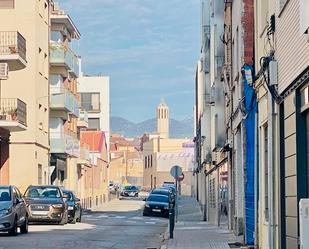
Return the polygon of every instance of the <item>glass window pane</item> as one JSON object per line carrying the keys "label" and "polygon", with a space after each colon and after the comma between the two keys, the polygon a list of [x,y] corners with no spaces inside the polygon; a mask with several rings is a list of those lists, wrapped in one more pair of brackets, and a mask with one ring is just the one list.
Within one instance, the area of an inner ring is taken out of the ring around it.
{"label": "glass window pane", "polygon": [[88,129],[91,130],[100,130],[100,119],[98,118],[89,118],[88,121]]}

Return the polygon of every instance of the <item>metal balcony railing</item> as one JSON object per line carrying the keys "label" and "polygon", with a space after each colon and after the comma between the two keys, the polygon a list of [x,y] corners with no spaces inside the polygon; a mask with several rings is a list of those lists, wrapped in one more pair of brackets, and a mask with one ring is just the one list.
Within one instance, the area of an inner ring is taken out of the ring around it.
{"label": "metal balcony railing", "polygon": [[50,62],[53,64],[61,64],[66,65],[69,71],[73,72],[74,73],[76,77],[78,77],[79,69],[78,62],[78,58],[72,50],[66,45],[62,43],[54,42],[53,41],[50,45]]}
{"label": "metal balcony railing", "polygon": [[25,39],[19,32],[15,31],[0,31],[0,55],[4,55],[17,54],[24,60],[26,61],[26,41]]}
{"label": "metal balcony railing", "polygon": [[27,124],[26,119],[27,121],[27,116],[26,105],[24,102],[19,99],[9,98],[2,98],[4,99],[0,99],[0,120],[13,121],[19,122],[21,124],[26,126]]}
{"label": "metal balcony railing", "polygon": [[88,123],[88,112],[86,110],[80,109],[79,112],[79,119],[77,120],[81,121],[84,121]]}

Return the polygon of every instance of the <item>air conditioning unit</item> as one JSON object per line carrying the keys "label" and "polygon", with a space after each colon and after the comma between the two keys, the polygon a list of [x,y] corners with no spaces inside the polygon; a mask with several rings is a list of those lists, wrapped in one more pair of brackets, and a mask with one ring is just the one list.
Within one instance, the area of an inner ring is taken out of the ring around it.
{"label": "air conditioning unit", "polygon": [[0,63],[0,80],[6,80],[8,79],[9,67],[7,63]]}
{"label": "air conditioning unit", "polygon": [[299,207],[300,221],[299,226],[300,224],[300,249],[305,249],[309,248],[309,239],[308,235],[309,227],[309,199],[301,199],[299,203]]}

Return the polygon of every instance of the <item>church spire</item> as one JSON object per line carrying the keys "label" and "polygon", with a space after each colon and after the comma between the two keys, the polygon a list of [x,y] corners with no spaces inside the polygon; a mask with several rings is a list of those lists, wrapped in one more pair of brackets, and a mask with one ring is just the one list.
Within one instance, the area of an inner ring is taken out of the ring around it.
{"label": "church spire", "polygon": [[164,99],[165,98],[161,98],[160,103],[157,108],[157,132],[160,136],[164,138],[168,138],[169,136],[169,109]]}

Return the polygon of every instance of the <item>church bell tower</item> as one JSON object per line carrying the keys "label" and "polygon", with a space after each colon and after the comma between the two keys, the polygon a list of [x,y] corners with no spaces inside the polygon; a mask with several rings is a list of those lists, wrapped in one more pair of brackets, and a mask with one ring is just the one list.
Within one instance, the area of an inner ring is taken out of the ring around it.
{"label": "church bell tower", "polygon": [[169,109],[164,100],[165,99],[161,99],[160,103],[157,108],[157,133],[163,138],[168,138],[169,136]]}

